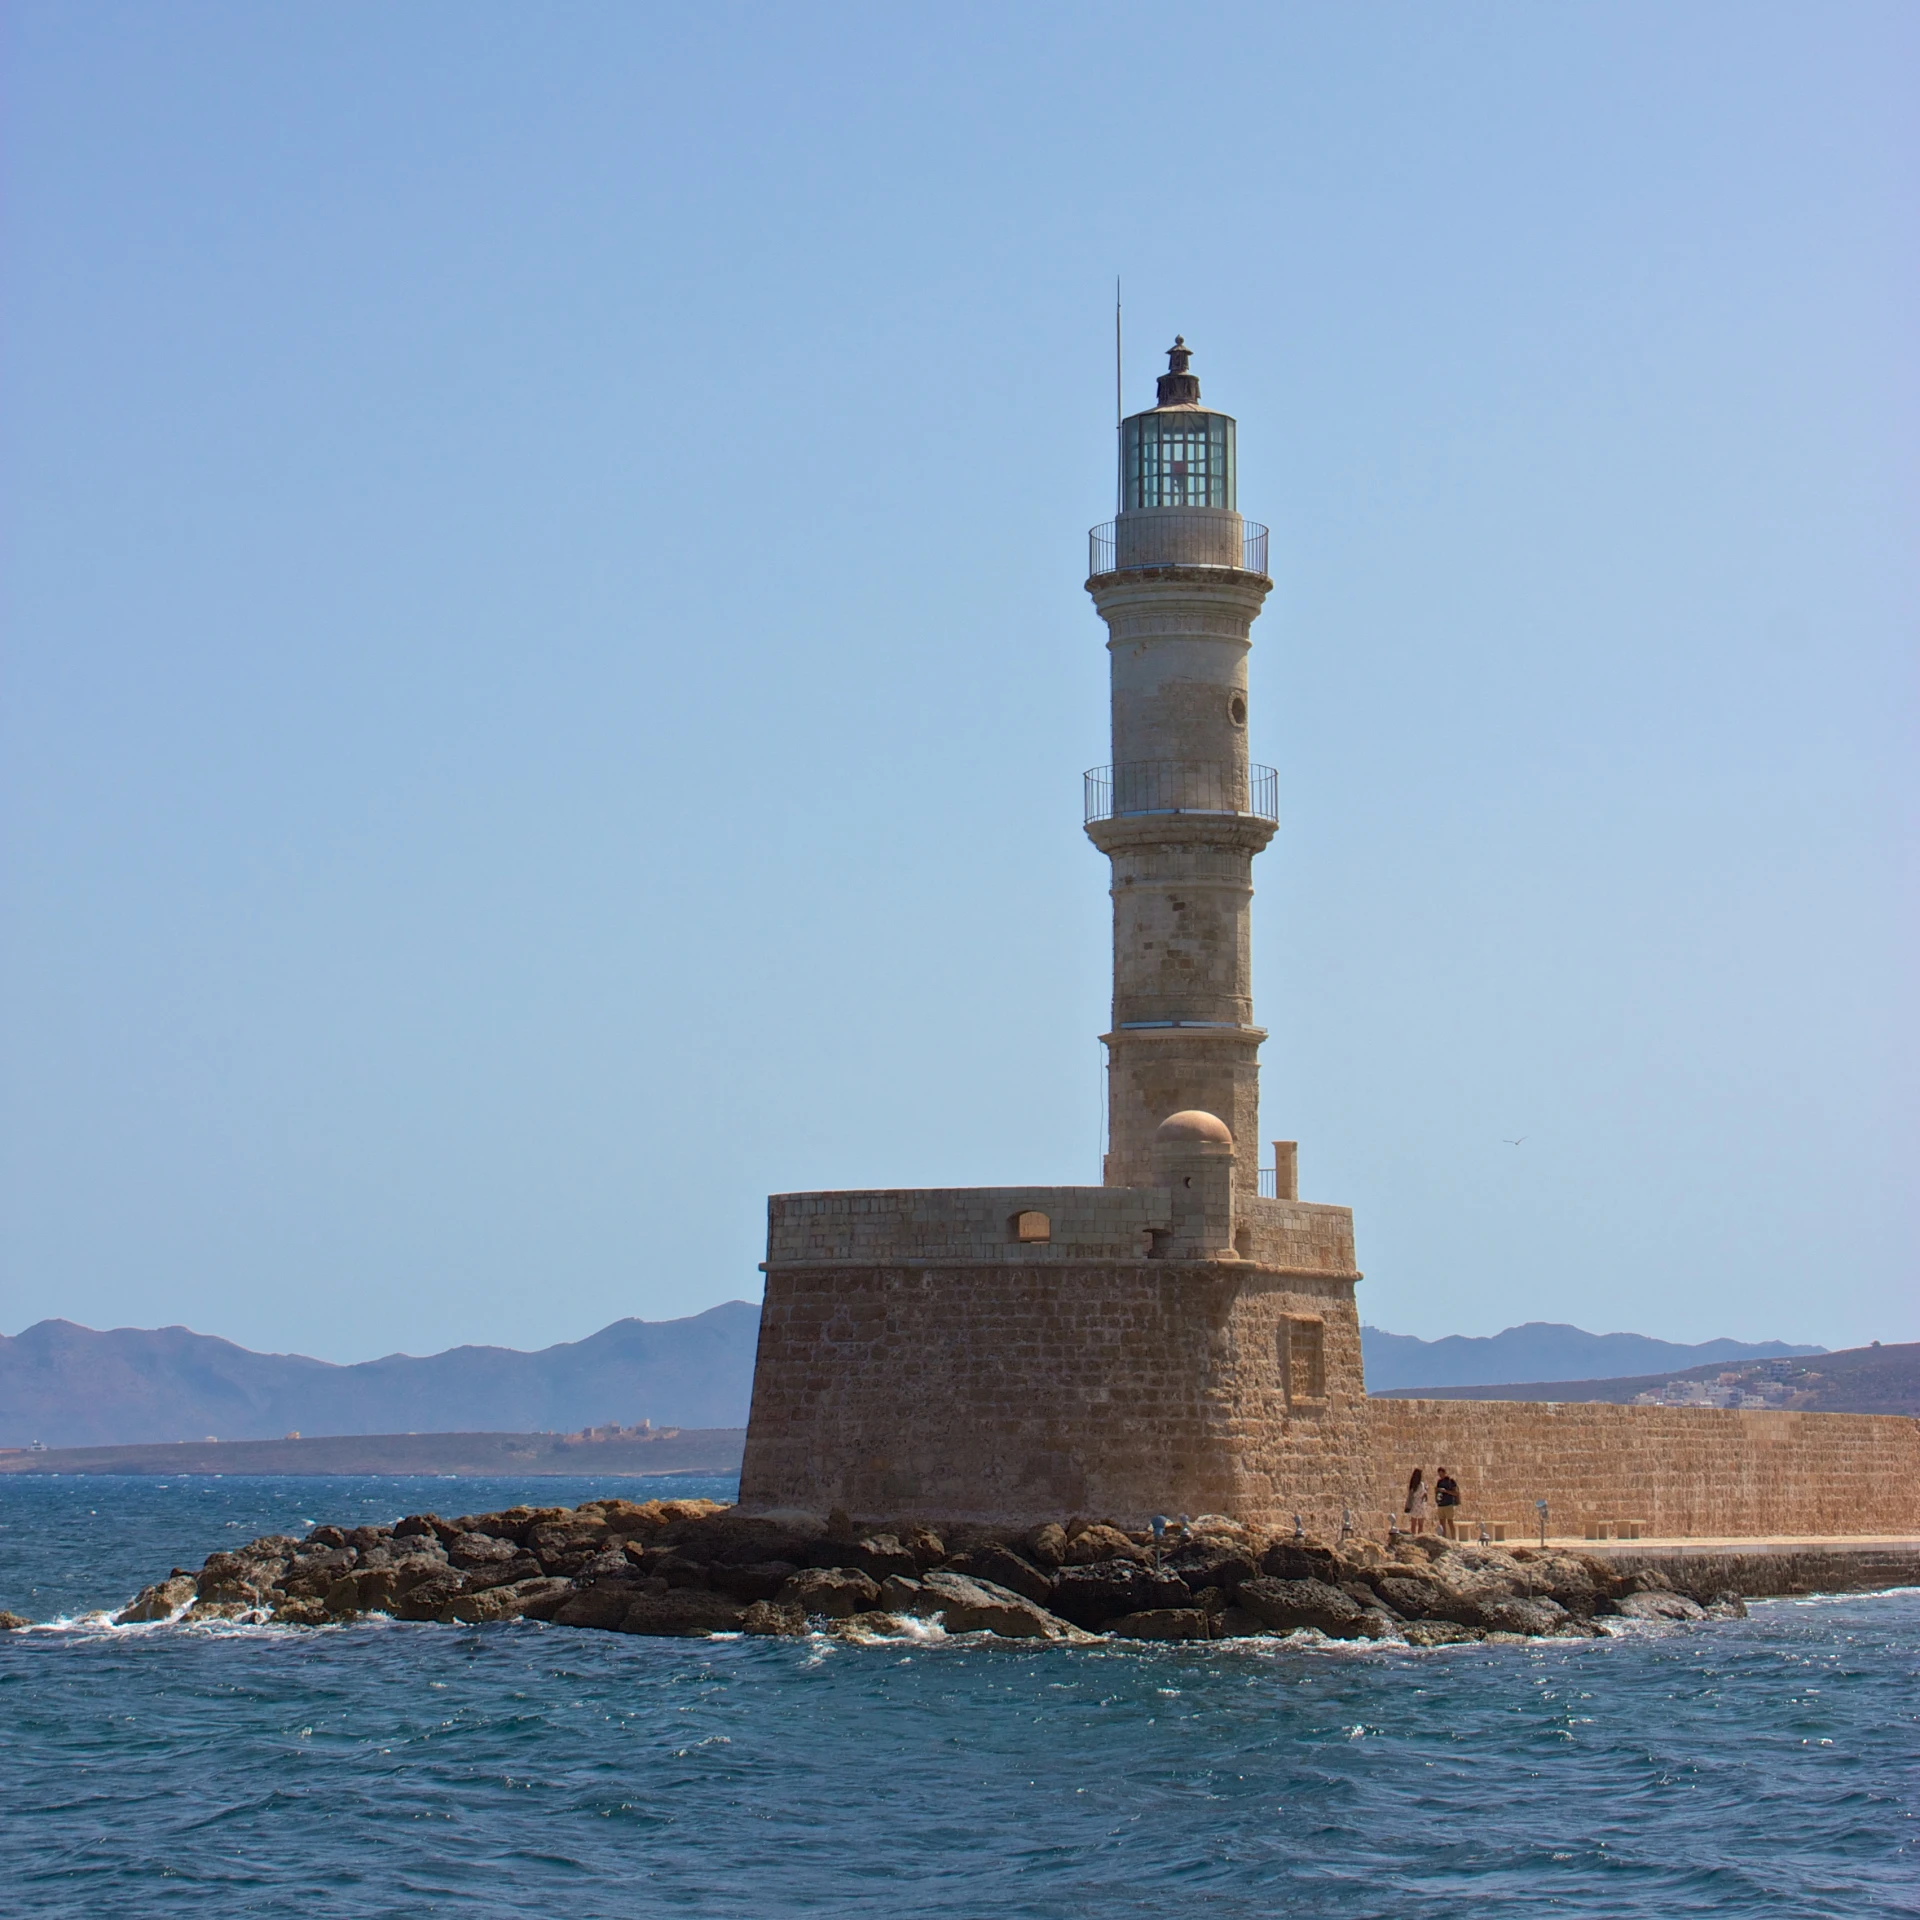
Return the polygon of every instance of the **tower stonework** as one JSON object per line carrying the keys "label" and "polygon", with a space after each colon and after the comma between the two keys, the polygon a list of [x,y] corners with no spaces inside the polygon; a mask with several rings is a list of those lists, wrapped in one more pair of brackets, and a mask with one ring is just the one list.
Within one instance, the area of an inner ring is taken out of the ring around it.
{"label": "tower stonework", "polygon": [[1251,998],[1251,862],[1275,835],[1275,776],[1248,755],[1250,630],[1269,589],[1264,533],[1237,512],[1235,421],[1203,407],[1184,343],[1176,340],[1154,407],[1121,422],[1119,515],[1093,533],[1089,592],[1107,629],[1112,683],[1112,764],[1085,775],[1085,831],[1112,865],[1114,976],[1109,1032],[1109,1134],[1101,1186],[786,1194],[770,1200],[766,1292],[741,1488],[742,1507],[1030,1522],[1083,1513],[1138,1527],[1154,1514],[1225,1512],[1254,1523],[1333,1526],[1369,1497],[1372,1470],[1361,1367],[1351,1212],[1294,1198],[1291,1142],[1263,1183],[1259,1166],[1258,1045]]}

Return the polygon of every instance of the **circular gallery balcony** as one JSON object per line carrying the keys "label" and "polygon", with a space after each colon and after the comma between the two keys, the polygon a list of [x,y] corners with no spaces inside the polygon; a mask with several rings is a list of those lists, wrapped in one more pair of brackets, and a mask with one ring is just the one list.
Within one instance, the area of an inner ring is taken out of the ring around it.
{"label": "circular gallery balcony", "polygon": [[1167,566],[1217,568],[1267,576],[1268,563],[1268,528],[1229,509],[1190,507],[1133,510],[1089,530],[1089,570],[1092,577]]}
{"label": "circular gallery balcony", "polygon": [[1122,817],[1157,814],[1197,814],[1233,817],[1249,816],[1277,824],[1277,771],[1269,766],[1195,761],[1145,761],[1091,769],[1083,775],[1084,820],[1088,823]]}

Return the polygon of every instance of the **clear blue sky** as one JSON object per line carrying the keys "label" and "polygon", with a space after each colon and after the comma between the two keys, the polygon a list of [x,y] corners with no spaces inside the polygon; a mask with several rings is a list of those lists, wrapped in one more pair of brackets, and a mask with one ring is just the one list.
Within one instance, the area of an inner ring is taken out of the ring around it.
{"label": "clear blue sky", "polygon": [[1914,1252],[1916,182],[1920,9],[1897,3],[849,6],[14,3],[4,23],[4,1331],[41,1318],[194,1328],[342,1360],[482,1340],[529,1346],[756,1293],[766,1192],[810,1187],[1095,1181],[1107,950],[1104,864],[1079,833],[1079,772],[1106,758],[1104,636],[1082,591],[1085,529],[1111,505],[1111,279],[1128,283],[1130,405],[1183,330],[1210,400],[1241,419],[1242,507],[1273,526],[1276,590],[1255,633],[1253,743],[1280,772],[1284,830],[1256,871],[1266,1135],[1299,1138],[1304,1194],[1356,1206],[1367,1319],[1428,1337],[1540,1318],[1682,1338],[1920,1338]]}

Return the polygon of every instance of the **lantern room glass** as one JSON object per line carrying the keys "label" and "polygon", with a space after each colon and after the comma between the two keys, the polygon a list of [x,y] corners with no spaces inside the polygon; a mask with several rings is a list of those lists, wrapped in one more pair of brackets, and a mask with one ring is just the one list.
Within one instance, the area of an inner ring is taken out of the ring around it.
{"label": "lantern room glass", "polygon": [[1122,424],[1121,497],[1124,509],[1175,507],[1234,508],[1236,504],[1235,421],[1224,414],[1182,408],[1149,411],[1127,418]]}

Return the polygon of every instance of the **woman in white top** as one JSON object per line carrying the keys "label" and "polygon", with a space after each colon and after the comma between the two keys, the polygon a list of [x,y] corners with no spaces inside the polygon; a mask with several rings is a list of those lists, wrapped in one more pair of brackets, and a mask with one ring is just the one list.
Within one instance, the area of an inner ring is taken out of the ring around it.
{"label": "woman in white top", "polygon": [[1425,1486],[1423,1469],[1416,1467],[1410,1476],[1404,1510],[1409,1519],[1409,1531],[1418,1536],[1424,1532],[1431,1507],[1430,1496]]}

